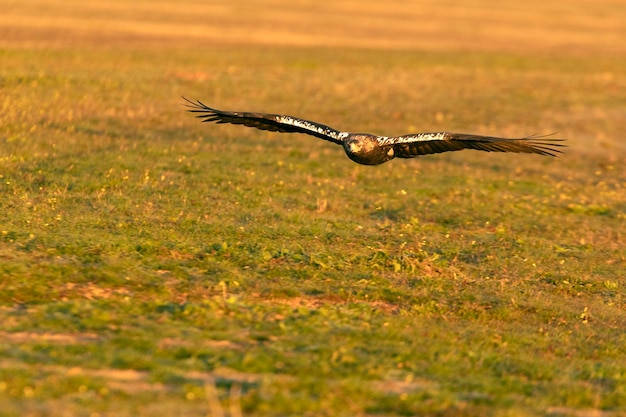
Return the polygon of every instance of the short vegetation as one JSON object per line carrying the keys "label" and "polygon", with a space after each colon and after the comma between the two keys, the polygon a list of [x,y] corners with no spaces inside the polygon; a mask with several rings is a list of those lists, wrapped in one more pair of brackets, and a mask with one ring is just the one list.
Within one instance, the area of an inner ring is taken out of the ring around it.
{"label": "short vegetation", "polygon": [[[390,48],[364,45],[291,45],[206,41],[160,25],[131,36],[93,30],[83,22],[99,13],[86,7],[76,19],[78,36],[65,35],[42,5],[35,17],[15,5],[16,28],[33,26],[33,32],[3,29],[0,53],[0,414],[8,416],[215,416],[220,402],[247,416],[619,416],[626,411],[626,149],[624,145],[626,90],[624,50],[595,50],[593,29],[580,35],[580,49],[545,50],[543,44],[515,42],[491,50],[464,44],[459,33],[432,49]],[[556,132],[570,145],[561,158],[468,151],[391,162],[379,167],[357,166],[336,145],[303,135],[276,134],[233,126],[202,124],[183,111],[182,95],[225,109],[284,113],[316,120],[340,129],[390,135],[441,130],[515,137]],[[177,5],[178,14],[156,16],[163,19],[201,19]],[[121,2],[112,11],[127,19],[141,19]],[[614,2],[609,14],[625,17],[624,7]],[[580,25],[598,23],[593,13]]]}

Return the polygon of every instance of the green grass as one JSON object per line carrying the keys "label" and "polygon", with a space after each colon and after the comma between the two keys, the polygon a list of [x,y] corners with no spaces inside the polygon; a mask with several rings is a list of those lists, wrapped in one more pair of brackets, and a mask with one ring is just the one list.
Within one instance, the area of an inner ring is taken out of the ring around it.
{"label": "green grass", "polygon": [[[564,52],[558,56],[531,49],[495,51],[444,49],[426,51],[232,45],[198,47],[198,41],[165,43],[161,48],[149,42],[46,45],[5,45],[0,51],[0,319],[0,415],[42,415],[208,415],[211,399],[205,387],[214,380],[225,403],[231,385],[242,385],[241,405],[245,416],[288,415],[464,416],[621,415],[626,411],[626,310],[624,299],[626,248],[626,154],[622,141],[626,63],[622,56]],[[511,136],[557,131],[571,146],[561,158],[462,152],[394,162],[377,167],[358,166],[347,159],[338,146],[301,135],[281,135],[233,126],[203,125],[184,112],[181,95],[224,109],[281,112],[309,118],[346,130],[393,134],[442,129]]]}

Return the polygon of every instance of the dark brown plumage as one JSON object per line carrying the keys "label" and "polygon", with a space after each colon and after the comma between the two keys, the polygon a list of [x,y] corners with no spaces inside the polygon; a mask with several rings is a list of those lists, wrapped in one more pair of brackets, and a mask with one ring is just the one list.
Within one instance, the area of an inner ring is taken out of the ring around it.
{"label": "dark brown plumage", "polygon": [[293,133],[302,133],[312,135],[322,139],[342,145],[348,157],[358,163],[368,165],[378,165],[394,158],[411,158],[423,155],[468,149],[492,152],[531,153],[555,157],[565,145],[560,143],[563,139],[549,138],[545,136],[532,136],[521,138],[505,138],[444,132],[412,134],[394,137],[386,137],[363,133],[342,132],[322,124],[290,116],[273,114],[223,111],[208,107],[199,101],[192,101],[183,97],[190,112],[194,113],[205,122],[239,124],[264,130]]}

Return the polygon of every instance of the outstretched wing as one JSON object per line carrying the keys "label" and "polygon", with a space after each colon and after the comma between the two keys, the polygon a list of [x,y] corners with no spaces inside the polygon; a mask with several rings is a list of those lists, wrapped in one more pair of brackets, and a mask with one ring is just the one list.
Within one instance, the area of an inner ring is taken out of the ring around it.
{"label": "outstretched wing", "polygon": [[557,142],[563,142],[563,139],[549,138],[545,136],[532,136],[521,138],[507,138],[443,132],[437,133],[422,133],[382,139],[381,145],[392,146],[396,157],[407,158],[430,154],[467,149],[471,149],[490,152],[531,153],[552,156],[562,152],[559,148],[566,146]]}
{"label": "outstretched wing", "polygon": [[244,112],[235,112],[223,111],[211,108],[199,101],[193,101],[183,97],[187,102],[188,112],[197,113],[197,117],[202,119],[203,122],[215,122],[219,124],[225,123],[238,124],[263,130],[294,133],[302,133],[312,135],[325,140],[340,144],[346,135],[328,126],[318,123],[285,115]]}

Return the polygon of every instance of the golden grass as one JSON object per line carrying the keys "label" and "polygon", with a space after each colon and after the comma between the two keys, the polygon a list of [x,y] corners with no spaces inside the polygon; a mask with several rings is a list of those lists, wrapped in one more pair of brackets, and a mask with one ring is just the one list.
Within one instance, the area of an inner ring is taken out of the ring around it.
{"label": "golden grass", "polygon": [[[222,398],[229,387],[237,405],[239,383],[245,415],[299,414],[356,407],[353,415],[410,415],[422,410],[443,416],[472,415],[617,415],[624,404],[622,357],[624,313],[621,267],[625,264],[625,99],[626,5],[617,1],[483,1],[233,1],[141,1],[75,2],[33,0],[0,4],[0,52],[7,63],[0,71],[0,166],[3,218],[0,222],[0,293],[4,360],[0,361],[0,394],[15,415],[91,409],[118,415],[173,415],[182,409],[206,415],[208,400],[216,411],[219,399],[211,384],[214,378]],[[466,152],[389,163],[376,169],[352,165],[338,147],[301,135],[281,135],[233,126],[202,125],[183,112],[181,94],[227,109],[292,113],[343,129],[395,134],[441,129],[512,136],[558,131],[571,147],[561,159]]]}
{"label": "golden grass", "polygon": [[[397,109],[391,116],[408,122],[397,126],[400,131],[374,133],[397,134],[430,129],[452,129],[455,122],[483,133],[515,136],[556,131],[569,139],[574,152],[607,153],[614,159],[616,149],[622,153],[626,148],[622,133],[626,128],[623,115],[626,78],[615,62],[626,58],[626,7],[623,2],[604,0],[549,1],[531,0],[527,2],[475,0],[465,2],[411,1],[380,2],[372,1],[312,2],[304,0],[235,1],[226,3],[202,2],[137,1],[130,4],[122,0],[106,2],[55,2],[33,0],[6,4],[0,19],[0,44],[7,48],[62,46],[164,48],[166,54],[190,48],[206,51],[205,65],[192,71],[174,61],[184,58],[184,53],[174,53],[167,67],[178,67],[171,76],[184,80],[210,83],[235,71],[230,78],[239,82],[242,89],[252,88],[255,94],[244,94],[230,90],[224,94],[213,90],[214,106],[245,106],[244,110],[290,112],[313,118],[326,116],[320,113],[298,114],[303,109],[293,106],[257,107],[263,96],[289,87],[290,68],[267,65],[277,55],[275,46],[294,47],[294,56],[302,55],[303,48],[315,48],[319,59],[323,59],[325,68],[307,82],[319,85],[302,86],[317,107],[331,98],[349,98],[350,105],[367,105],[368,101],[380,100]],[[429,126],[419,121],[422,97],[445,96],[449,89],[469,88],[467,94],[479,95],[484,90],[503,103],[512,102],[511,97],[516,92],[500,88],[516,75],[514,62],[501,69],[498,60],[504,57],[527,62],[536,61],[536,68],[525,70],[519,87],[534,96],[553,95],[543,100],[551,105],[541,108],[517,110],[521,123],[507,121],[508,126],[491,125],[498,120],[497,113],[476,114],[486,125],[474,127],[454,114],[467,102],[455,106],[425,101],[434,120]],[[446,52],[468,57],[466,68],[448,67],[434,56],[432,67],[385,73],[384,62],[399,59],[384,52],[403,49],[408,56],[429,52]],[[378,62],[380,69],[375,72],[356,60],[354,69],[347,75],[344,63],[335,68],[332,63],[348,48],[372,49],[371,59]],[[252,85],[252,79],[241,79],[241,74],[272,83],[263,90]],[[245,60],[251,68],[241,68],[237,58],[227,62],[233,51]],[[486,54],[493,63],[485,66],[482,58],[473,59],[471,53]],[[590,89],[605,99],[603,103],[584,95]],[[543,122],[537,132],[526,131],[538,118]],[[336,126],[349,130],[368,128],[367,126]],[[392,99],[393,95],[404,95],[404,102]],[[3,106],[16,105],[7,98]],[[318,52],[327,48],[327,57]],[[605,105],[616,100],[622,104]]]}
{"label": "golden grass", "polygon": [[542,1],[532,0],[521,3],[513,0],[495,3],[489,0],[472,0],[464,2],[410,1],[377,2],[373,1],[312,2],[305,0],[286,1],[282,0],[244,1],[240,0],[224,3],[193,1],[174,2],[166,1],[134,1],[131,5],[123,0],[104,2],[51,2],[43,0],[32,0],[3,5],[3,13],[0,17],[0,38],[5,46],[17,40],[31,45],[56,43],[111,42],[135,40],[201,44],[207,47],[223,44],[313,46],[430,50],[532,51],[545,53],[602,54],[626,53],[626,8],[623,3],[609,0]]}

